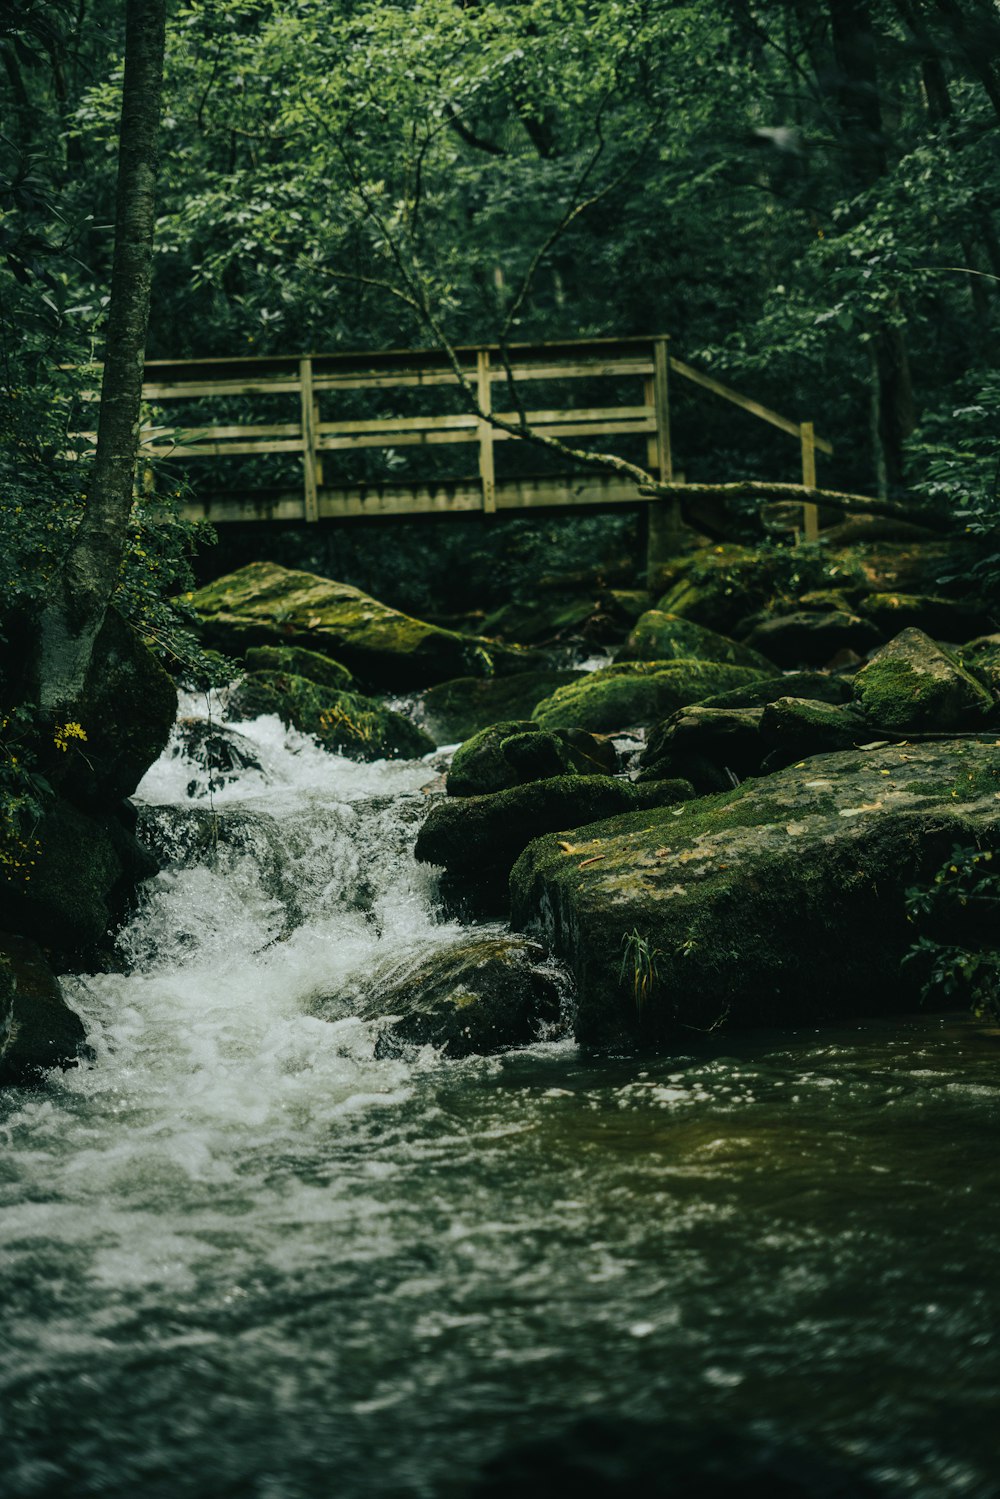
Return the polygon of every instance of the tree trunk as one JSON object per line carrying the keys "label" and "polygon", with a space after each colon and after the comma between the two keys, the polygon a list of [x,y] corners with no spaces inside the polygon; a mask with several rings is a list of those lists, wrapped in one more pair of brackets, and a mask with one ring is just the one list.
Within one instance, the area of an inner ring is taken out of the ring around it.
{"label": "tree trunk", "polygon": [[[886,148],[879,91],[876,44],[868,0],[827,0],[836,73],[830,91],[839,117],[844,153],[844,178],[853,194],[870,189],[886,171]],[[911,379],[903,330],[895,324],[881,323],[873,331],[872,375],[875,410],[872,426],[879,493],[904,483],[904,441],[914,429],[914,418]]]}
{"label": "tree trunk", "polygon": [[166,0],[127,0],[125,63],[119,150],[115,243],[96,456],[86,506],[63,571],[42,614],[37,669],[39,705],[52,713],[74,702],[83,687],[94,643],[118,580],[132,500],[152,271],[157,143],[161,105]]}

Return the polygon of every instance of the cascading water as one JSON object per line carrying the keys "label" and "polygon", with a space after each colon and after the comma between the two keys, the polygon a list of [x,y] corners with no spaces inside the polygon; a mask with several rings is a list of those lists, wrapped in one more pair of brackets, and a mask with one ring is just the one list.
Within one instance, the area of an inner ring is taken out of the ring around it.
{"label": "cascading water", "polygon": [[409,855],[439,761],[352,764],[265,719],[240,727],[235,769],[208,771],[181,752],[188,724],[139,788],[143,827],[169,859],[121,936],[122,971],[66,980],[66,995],[84,1017],[95,1059],[38,1091],[1,1098],[0,1492],[13,1499],[71,1496],[282,1499],[466,1493],[489,1457],[539,1434],[557,1434],[597,1416],[646,1423],[664,1443],[718,1445],[720,1431],[782,1443],[921,1499],[994,1494],[995,1427],[989,1403],[1000,1381],[996,1327],[1000,1166],[988,1132],[998,1108],[995,1038],[968,1024],[926,1019],[850,1031],[706,1041],[683,1059],[589,1062],[565,1039],[496,1058],[448,1062],[426,1047],[401,1060],[377,1059],[359,1004],[391,970],[462,940],[463,929],[436,912],[433,876]]}

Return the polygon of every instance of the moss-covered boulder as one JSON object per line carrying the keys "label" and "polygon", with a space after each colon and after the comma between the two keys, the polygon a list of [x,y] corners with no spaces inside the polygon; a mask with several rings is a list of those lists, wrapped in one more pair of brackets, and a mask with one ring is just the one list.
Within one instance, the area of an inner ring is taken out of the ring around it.
{"label": "moss-covered boulder", "polygon": [[37,944],[23,937],[0,932],[0,1087],[38,1085],[50,1069],[74,1066],[86,1050],[85,1030],[79,1016],[66,1004],[58,980]]}
{"label": "moss-covered boulder", "polygon": [[587,640],[595,644],[607,644],[620,640],[651,601],[645,592],[593,586],[585,591],[578,588],[570,592],[554,590],[526,601],[516,600],[507,603],[484,620],[482,628],[485,635],[528,645],[541,645],[574,638]]}
{"label": "moss-covered boulder", "polygon": [[849,702],[853,692],[850,678],[819,671],[801,671],[773,675],[704,699],[701,706],[707,708],[725,708],[729,709],[762,707],[782,697],[789,696],[836,704]]}
{"label": "moss-covered boulder", "polygon": [[839,608],[823,612],[800,610],[766,619],[755,625],[747,638],[747,643],[776,665],[783,667],[822,666],[845,650],[862,656],[883,642],[885,635],[872,621]]}
{"label": "moss-covered boulder", "polygon": [[756,550],[736,545],[721,545],[702,549],[683,562],[676,571],[674,581],[655,606],[657,610],[689,619],[718,631],[729,633],[747,616],[766,606],[780,586],[780,558],[775,549]]}
{"label": "moss-covered boulder", "polygon": [[885,636],[893,636],[905,628],[918,628],[934,638],[957,643],[967,641],[990,626],[982,611],[965,601],[934,595],[894,592],[876,592],[863,597],[857,610],[880,628]]}
{"label": "moss-covered boulder", "polygon": [[728,1024],[811,1024],[822,1019],[911,1008],[917,999],[899,962],[913,939],[904,904],[904,889],[934,871],[956,842],[1000,845],[1000,758],[993,747],[968,740],[954,745],[932,743],[820,756],[722,795],[622,816],[575,831],[571,840],[548,836],[533,841],[516,864],[510,882],[512,920],[524,930],[537,933],[574,972],[578,989],[577,1039],[598,1047],[640,1042],[673,1047],[689,1045],[692,1030]]}
{"label": "moss-covered boulder", "polygon": [[[520,670],[524,664],[513,649],[424,623],[393,609],[348,585],[266,562],[255,562],[209,584],[194,594],[191,603],[201,618],[204,638],[211,645],[238,657],[250,648],[263,645],[300,646],[336,659],[370,685],[388,689],[417,688],[461,676],[488,676],[508,670]],[[527,666],[537,664],[529,655]]]}
{"label": "moss-covered boulder", "polygon": [[613,773],[617,767],[617,753],[612,744],[578,730],[543,731],[533,721],[511,721],[490,726],[476,734],[456,751],[447,779],[447,794],[455,796],[481,795],[538,780],[560,775]]}
{"label": "moss-covered boulder", "polygon": [[327,749],[354,759],[418,758],[434,749],[433,741],[411,720],[360,694],[338,691],[291,673],[267,671],[249,673],[230,693],[227,712],[236,721],[252,719],[265,714],[276,714],[284,723],[316,738]]}
{"label": "moss-covered boulder", "polygon": [[438,744],[447,744],[466,740],[483,728],[498,722],[528,718],[537,703],[560,687],[587,674],[577,669],[530,671],[507,676],[487,678],[463,677],[431,687],[423,695],[421,706],[421,724]]}
{"label": "moss-covered boulder", "polygon": [[62,748],[49,755],[45,765],[53,782],[64,795],[85,808],[105,810],[133,792],[147,769],[157,759],[167,741],[177,713],[177,693],[175,684],[136,633],[115,610],[109,610],[95,643],[93,659],[74,717],[86,738],[62,735]]}
{"label": "moss-covered boulder", "polygon": [[962,665],[996,696],[1000,698],[1000,634],[991,634],[973,639],[960,648],[956,654]]}
{"label": "moss-covered boulder", "polygon": [[507,872],[526,845],[543,831],[571,829],[594,820],[639,807],[676,801],[692,793],[686,783],[657,781],[644,788],[607,776],[563,776],[540,781],[491,794],[440,801],[431,810],[418,835],[415,847],[416,860],[440,866],[474,885],[479,882],[489,883],[498,872]]}
{"label": "moss-covered boulder", "polygon": [[886,645],[858,672],[854,680],[854,699],[866,718],[876,727],[897,733],[942,732],[982,726],[995,705],[991,693],[965,669],[953,655],[942,648],[921,631],[910,627]]}
{"label": "moss-covered boulder", "polygon": [[861,716],[850,708],[786,696],[762,709],[759,732],[763,753],[761,769],[766,773],[782,768],[798,760],[815,755],[857,747],[871,741],[873,731]]}
{"label": "moss-covered boulder", "polygon": [[680,658],[716,662],[724,662],[761,669],[770,670],[772,665],[765,656],[754,650],[691,620],[659,610],[649,610],[640,617],[624,645],[616,654],[617,661],[661,661]]}
{"label": "moss-covered boulder", "polygon": [[246,669],[251,672],[270,671],[304,677],[320,686],[342,691],[356,690],[357,685],[351,673],[338,662],[318,652],[299,647],[258,646],[248,649],[245,656]]}
{"label": "moss-covered boulder", "polygon": [[137,883],[158,872],[158,862],[116,815],[93,815],[60,798],[50,803],[35,832],[34,863],[26,873],[18,871],[4,874],[2,893],[7,927],[43,943],[63,961],[91,954],[121,918]]}
{"label": "moss-covered boulder", "polygon": [[680,710],[651,730],[640,761],[639,782],[677,777],[688,779],[699,793],[730,788],[734,778],[741,779],[758,772],[764,750],[759,736],[763,708],[716,709],[697,706]]}
{"label": "moss-covered boulder", "polygon": [[681,707],[700,702],[711,695],[751,683],[763,675],[757,669],[733,664],[690,660],[658,662],[622,663],[601,669],[558,690],[537,705],[531,717],[543,728],[576,727],[597,733],[613,732],[632,726],[648,726]]}
{"label": "moss-covered boulder", "polygon": [[417,1046],[432,1045],[447,1057],[484,1055],[532,1043],[559,1021],[560,986],[543,947],[518,935],[479,937],[405,966],[380,986],[363,1012],[366,1018],[386,1017],[379,1026],[375,1048],[377,1056],[398,1056]]}

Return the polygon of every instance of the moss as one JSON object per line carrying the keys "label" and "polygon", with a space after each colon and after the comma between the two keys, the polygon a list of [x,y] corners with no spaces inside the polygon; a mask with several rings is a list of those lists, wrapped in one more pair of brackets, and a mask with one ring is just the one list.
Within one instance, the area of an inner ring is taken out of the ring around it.
{"label": "moss", "polygon": [[716,694],[703,700],[701,706],[707,708],[731,709],[763,707],[783,697],[792,697],[836,704],[848,702],[851,696],[851,685],[849,679],[818,671],[800,671],[768,676],[747,685]]}
{"label": "moss", "polygon": [[264,647],[250,648],[246,654],[246,667],[251,672],[272,671],[301,676],[321,686],[349,692],[356,686],[351,673],[339,663],[320,653],[299,647]]}
{"label": "moss", "polygon": [[230,695],[229,716],[238,719],[252,719],[264,714],[276,714],[282,722],[316,738],[326,749],[360,760],[422,756],[434,748],[432,740],[410,720],[381,706],[377,701],[355,693],[337,691],[291,673],[268,671],[249,673]]}
{"label": "moss", "polygon": [[530,720],[514,720],[494,724],[480,731],[460,746],[454,755],[447,779],[448,794],[454,796],[477,795],[506,789],[520,783],[521,779],[503,753],[504,744],[510,737],[537,728]]}
{"label": "moss", "polygon": [[659,610],[649,610],[640,617],[626,642],[617,655],[618,661],[657,661],[679,659],[729,663],[771,671],[772,667],[763,655],[691,620]]}
{"label": "moss", "polygon": [[[456,751],[447,779],[447,794],[457,796],[479,795],[502,790],[537,780],[566,775],[605,774],[615,769],[617,756],[612,746],[605,745],[581,731],[543,731],[532,721],[514,721],[493,725],[474,736]],[[603,747],[610,748],[610,764],[602,752]]]}
{"label": "moss", "polygon": [[529,655],[525,661],[515,650],[437,627],[402,613],[345,584],[260,561],[207,585],[193,596],[192,603],[202,620],[203,633],[208,643],[237,656],[258,645],[301,646],[336,659],[362,679],[376,686],[399,688],[419,687],[461,676],[487,676],[538,664]]}
{"label": "moss", "polygon": [[887,645],[856,675],[854,686],[855,697],[866,718],[878,727],[898,732],[947,731],[980,723],[993,707],[993,697],[951,655],[917,629],[907,629]]}
{"label": "moss", "polygon": [[560,689],[537,705],[531,717],[544,728],[577,727],[594,732],[610,732],[634,725],[649,725],[684,706],[701,702],[710,695],[752,682],[762,674],[752,668],[725,663],[680,660],[661,662],[622,663],[590,674],[585,678]]}

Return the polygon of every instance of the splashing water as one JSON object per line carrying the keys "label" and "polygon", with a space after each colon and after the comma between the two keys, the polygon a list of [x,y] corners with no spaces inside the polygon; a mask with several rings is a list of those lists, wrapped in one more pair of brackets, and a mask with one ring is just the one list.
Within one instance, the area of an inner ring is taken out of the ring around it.
{"label": "splashing water", "polygon": [[[683,1058],[589,1063],[565,1040],[502,1057],[446,1063],[428,1048],[406,1061],[377,1059],[357,1005],[394,967],[460,941],[464,930],[437,912],[433,874],[412,861],[412,843],[443,759],[363,765],[332,756],[268,718],[238,726],[243,767],[222,777],[189,757],[184,723],[139,790],[142,828],[168,860],[119,938],[123,971],[65,980],[96,1053],[95,1063],[53,1078],[46,1091],[0,1098],[0,1353],[0,1491],[11,1498],[288,1499],[465,1494],[488,1457],[538,1434],[561,1434],[598,1415],[717,1446],[720,1431],[788,1442],[898,1494],[983,1499],[994,1491],[999,1235],[994,1213],[1000,1170],[990,1134],[1000,1101],[996,1038],[968,1023],[925,1019],[849,1031],[722,1040]],[[200,717],[205,703],[188,700],[181,720]]]}

